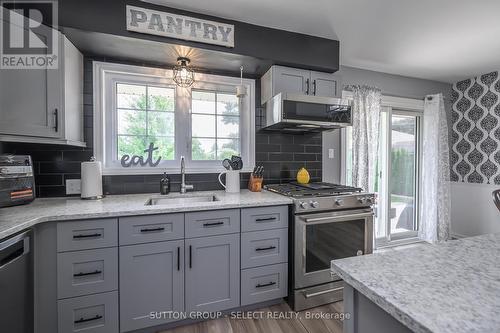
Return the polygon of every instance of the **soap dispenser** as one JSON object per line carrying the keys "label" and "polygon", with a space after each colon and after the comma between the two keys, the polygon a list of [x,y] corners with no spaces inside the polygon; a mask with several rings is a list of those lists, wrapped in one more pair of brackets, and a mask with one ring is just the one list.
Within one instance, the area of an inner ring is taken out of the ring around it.
{"label": "soap dispenser", "polygon": [[170,180],[165,172],[163,177],[160,181],[160,193],[161,195],[165,195],[169,194],[170,190]]}

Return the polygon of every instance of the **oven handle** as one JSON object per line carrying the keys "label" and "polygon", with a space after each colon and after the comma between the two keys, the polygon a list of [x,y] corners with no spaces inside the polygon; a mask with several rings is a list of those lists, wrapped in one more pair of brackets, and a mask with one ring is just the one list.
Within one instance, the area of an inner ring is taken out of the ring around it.
{"label": "oven handle", "polygon": [[371,217],[373,216],[373,212],[368,212],[366,213],[348,214],[344,215],[330,216],[314,218],[310,218],[302,217],[300,218],[306,223],[317,223],[315,222],[324,223],[339,222],[339,220],[344,221],[345,219],[358,218],[362,218]]}
{"label": "oven handle", "polygon": [[336,287],[338,288],[334,288],[321,291],[312,293],[308,293],[304,292],[303,294],[306,299],[309,298],[313,297],[318,296],[329,293],[343,290],[343,287]]}

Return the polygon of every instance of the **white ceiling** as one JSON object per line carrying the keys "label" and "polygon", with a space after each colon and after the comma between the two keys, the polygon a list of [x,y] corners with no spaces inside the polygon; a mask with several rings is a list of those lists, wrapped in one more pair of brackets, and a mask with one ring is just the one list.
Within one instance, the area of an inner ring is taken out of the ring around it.
{"label": "white ceiling", "polygon": [[446,82],[453,82],[480,74],[500,69],[500,0],[310,0],[145,0],[150,2],[210,15],[286,30],[339,40],[341,44],[341,65],[383,72]]}

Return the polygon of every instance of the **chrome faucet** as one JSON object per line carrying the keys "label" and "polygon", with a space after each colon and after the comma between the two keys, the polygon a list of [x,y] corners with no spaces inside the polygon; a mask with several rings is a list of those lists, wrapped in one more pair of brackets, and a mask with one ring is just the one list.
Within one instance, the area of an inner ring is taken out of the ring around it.
{"label": "chrome faucet", "polygon": [[194,188],[194,186],[185,184],[185,160],[184,156],[181,156],[181,183],[180,192],[181,194],[185,194],[187,190],[193,190]]}

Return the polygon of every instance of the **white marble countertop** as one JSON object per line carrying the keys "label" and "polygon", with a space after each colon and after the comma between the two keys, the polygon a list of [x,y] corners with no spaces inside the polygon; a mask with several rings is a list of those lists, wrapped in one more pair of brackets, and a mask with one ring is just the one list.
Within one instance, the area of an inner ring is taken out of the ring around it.
{"label": "white marble countertop", "polygon": [[263,190],[262,192],[251,192],[246,189],[237,194],[229,194],[224,191],[212,191],[190,192],[186,194],[172,193],[165,197],[183,197],[215,195],[218,200],[211,202],[194,202],[172,205],[164,205],[148,206],[144,204],[151,197],[158,197],[159,194],[110,195],[100,200],[82,200],[77,197],[53,198],[40,198],[31,203],[26,205],[4,208],[0,208],[0,239],[7,237],[17,232],[43,222],[73,220],[95,218],[142,215],[167,213],[224,209],[263,206],[288,205],[293,202],[290,198]]}
{"label": "white marble countertop", "polygon": [[409,328],[415,332],[457,333],[466,332],[500,332],[500,234],[491,234],[451,241],[436,245],[426,245],[363,256],[332,261],[332,270],[354,288]]}

